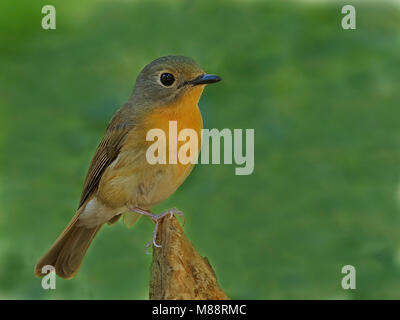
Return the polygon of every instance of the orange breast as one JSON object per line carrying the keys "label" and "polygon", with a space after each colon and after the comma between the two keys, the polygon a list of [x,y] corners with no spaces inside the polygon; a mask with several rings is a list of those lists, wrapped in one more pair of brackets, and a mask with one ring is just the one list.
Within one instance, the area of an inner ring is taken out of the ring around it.
{"label": "orange breast", "polygon": [[[172,104],[165,106],[159,108],[146,117],[144,121],[145,125],[144,126],[146,130],[157,128],[162,130],[165,132],[167,145],[166,144],[167,158],[167,163],[169,158],[169,152],[170,138],[175,139],[177,138],[170,136],[170,122],[176,120],[177,134],[184,129],[191,129],[196,132],[197,140],[197,152],[199,152],[201,147],[201,130],[203,126],[202,116],[198,107],[198,101],[203,89],[200,85],[199,87],[195,87],[188,93]],[[189,140],[185,141],[177,141],[177,150]]]}

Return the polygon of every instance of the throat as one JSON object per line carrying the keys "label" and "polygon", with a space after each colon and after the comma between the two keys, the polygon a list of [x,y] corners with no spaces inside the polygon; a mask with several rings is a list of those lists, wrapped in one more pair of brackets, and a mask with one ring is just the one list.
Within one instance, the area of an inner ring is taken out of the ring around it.
{"label": "throat", "polygon": [[194,129],[200,138],[200,132],[203,126],[202,116],[198,106],[198,102],[204,86],[193,87],[189,92],[184,94],[177,100],[172,103],[154,110],[149,117],[149,127],[162,129],[168,137],[169,129],[169,125],[170,121],[176,121],[178,133],[184,129]]}

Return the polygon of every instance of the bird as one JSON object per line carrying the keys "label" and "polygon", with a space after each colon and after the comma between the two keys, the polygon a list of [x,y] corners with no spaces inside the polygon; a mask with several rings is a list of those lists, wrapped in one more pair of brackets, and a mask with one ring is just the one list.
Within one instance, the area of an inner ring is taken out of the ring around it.
{"label": "bird", "polygon": [[[165,56],[156,59],[144,67],[137,77],[131,96],[115,114],[110,121],[103,137],[92,159],[84,182],[78,209],[64,230],[44,256],[35,264],[34,273],[37,277],[45,276],[42,272],[44,266],[52,266],[59,277],[69,280],[75,276],[93,239],[104,224],[113,224],[123,216],[123,221],[130,227],[142,216],[148,216],[155,224],[151,242],[145,246],[161,247],[156,241],[157,228],[160,220],[169,215],[184,215],[176,207],[159,214],[153,214],[150,210],[173,194],[189,175],[195,163],[181,163],[151,164],[146,157],[146,152],[151,142],[146,139],[147,133],[154,128],[165,130],[168,144],[169,121],[176,121],[178,131],[187,128],[194,130],[201,138],[203,122],[198,103],[205,86],[222,80],[219,76],[205,73],[196,61],[186,56]],[[171,152],[167,146],[167,153]],[[200,152],[200,143],[197,151]]]}

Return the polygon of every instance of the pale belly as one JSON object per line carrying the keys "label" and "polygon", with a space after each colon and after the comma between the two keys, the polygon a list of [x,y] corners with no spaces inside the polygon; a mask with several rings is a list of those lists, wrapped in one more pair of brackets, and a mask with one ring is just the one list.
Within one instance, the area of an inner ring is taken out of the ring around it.
{"label": "pale belly", "polygon": [[105,171],[100,181],[98,190],[96,194],[88,203],[83,213],[80,218],[80,224],[90,227],[107,222],[116,215],[129,211],[129,208],[137,207],[144,210],[148,210],[163,201],[174,193],[178,187],[182,184],[193,168],[192,164],[185,165],[179,164],[160,164],[152,165],[147,162],[144,154],[136,153],[133,152],[128,154],[121,154]]}

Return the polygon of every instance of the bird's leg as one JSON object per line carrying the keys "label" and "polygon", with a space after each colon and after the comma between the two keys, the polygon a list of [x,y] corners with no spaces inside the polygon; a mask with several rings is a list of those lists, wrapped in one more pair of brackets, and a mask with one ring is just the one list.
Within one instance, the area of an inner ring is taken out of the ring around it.
{"label": "bird's leg", "polygon": [[185,218],[183,212],[182,212],[175,208],[172,208],[159,214],[153,214],[149,211],[143,210],[137,207],[130,208],[130,211],[150,217],[155,224],[155,227],[152,236],[152,241],[151,241],[146,244],[146,248],[148,249],[151,245],[152,244],[156,247],[160,248],[162,246],[158,244],[157,245],[156,239],[159,223],[165,216],[170,215],[171,218],[174,214],[176,214],[182,217],[184,221],[183,224],[184,226],[185,222]]}

